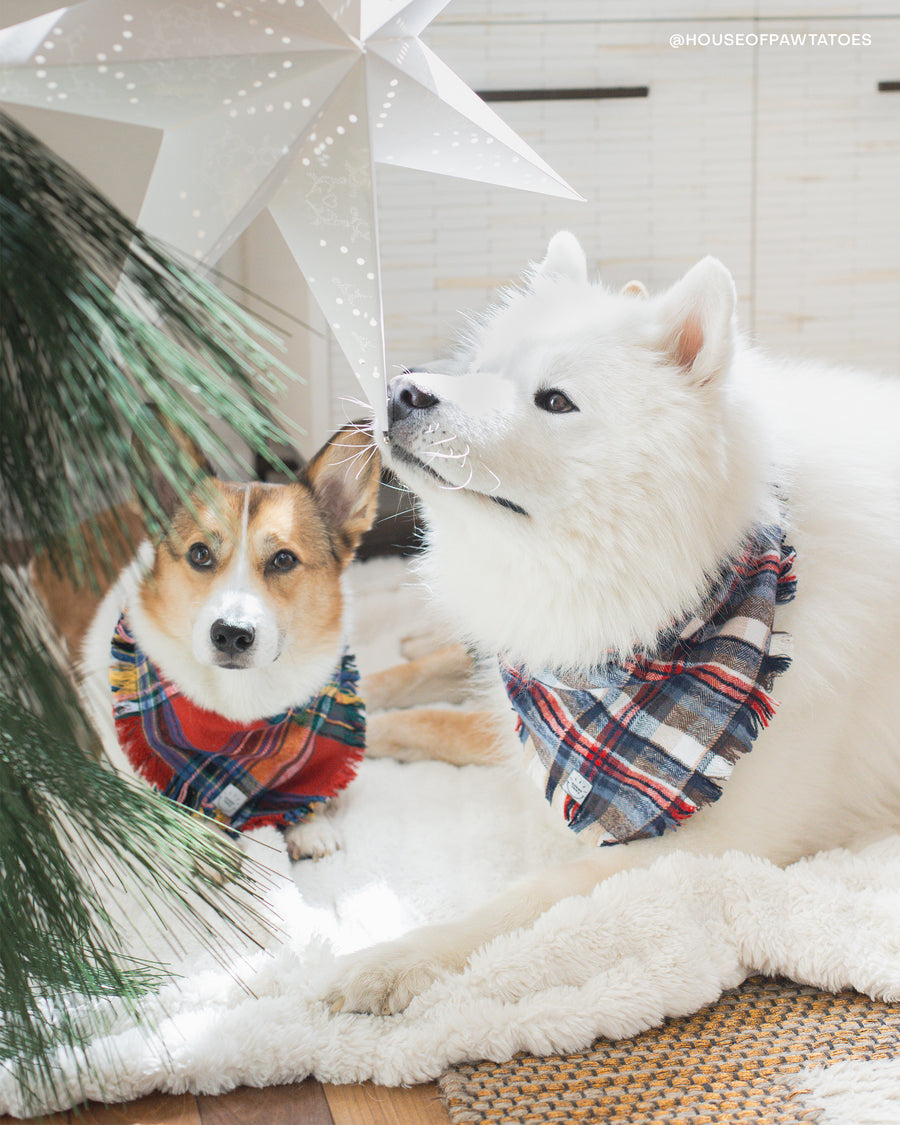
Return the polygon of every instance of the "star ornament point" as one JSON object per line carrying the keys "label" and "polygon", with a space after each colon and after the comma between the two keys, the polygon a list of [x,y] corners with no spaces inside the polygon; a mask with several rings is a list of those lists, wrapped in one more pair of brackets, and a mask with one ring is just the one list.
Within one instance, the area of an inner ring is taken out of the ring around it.
{"label": "star ornament point", "polygon": [[63,8],[43,0],[12,0],[0,23],[0,101],[86,115],[158,130],[158,151],[136,222],[201,263],[214,263],[264,207],[268,207],[376,414],[377,425],[385,425],[384,346],[374,166],[377,162],[576,199],[580,199],[419,37],[450,0],[183,0],[86,0]]}

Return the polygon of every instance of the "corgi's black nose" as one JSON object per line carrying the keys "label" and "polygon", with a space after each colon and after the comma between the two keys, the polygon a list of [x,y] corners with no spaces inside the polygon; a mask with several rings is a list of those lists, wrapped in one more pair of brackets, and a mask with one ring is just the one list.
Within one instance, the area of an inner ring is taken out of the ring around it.
{"label": "corgi's black nose", "polygon": [[390,382],[388,388],[388,420],[390,424],[400,421],[414,412],[427,410],[438,404],[439,400],[436,396],[418,386],[409,375],[404,374],[394,377]]}
{"label": "corgi's black nose", "polygon": [[255,641],[255,631],[249,625],[233,625],[226,622],[222,619],[217,619],[210,628],[210,638],[215,649],[224,654],[239,656],[249,651]]}

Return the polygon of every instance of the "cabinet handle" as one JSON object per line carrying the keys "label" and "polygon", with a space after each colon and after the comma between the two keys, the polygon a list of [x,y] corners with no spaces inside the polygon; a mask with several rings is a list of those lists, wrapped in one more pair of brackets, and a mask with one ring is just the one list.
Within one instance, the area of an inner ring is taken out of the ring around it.
{"label": "cabinet handle", "polygon": [[635,98],[644,98],[649,96],[649,86],[641,86],[623,87],[601,87],[530,89],[514,89],[478,91],[478,96],[486,102],[548,101]]}
{"label": "cabinet handle", "polygon": [[900,80],[892,80],[888,81],[879,81],[878,86],[878,91],[883,93],[894,92],[900,92]]}

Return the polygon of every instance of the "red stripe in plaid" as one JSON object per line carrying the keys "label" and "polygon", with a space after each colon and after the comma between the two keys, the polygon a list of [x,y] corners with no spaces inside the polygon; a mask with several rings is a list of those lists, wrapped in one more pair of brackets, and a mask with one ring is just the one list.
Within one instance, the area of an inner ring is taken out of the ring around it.
{"label": "red stripe in plaid", "polygon": [[[614,753],[620,734],[624,733],[621,725],[611,721],[608,726],[606,743],[601,747],[585,732],[575,726],[552,691],[533,680],[528,686],[538,712],[544,720],[547,728],[560,743],[565,741],[569,747],[579,750],[585,757],[592,756],[609,777],[619,783],[651,797],[657,804],[669,806],[674,805],[683,810],[684,817],[694,810],[681,802],[681,794],[658,778],[630,768],[626,760],[618,758]],[[624,724],[639,708],[639,700],[621,716]]]}

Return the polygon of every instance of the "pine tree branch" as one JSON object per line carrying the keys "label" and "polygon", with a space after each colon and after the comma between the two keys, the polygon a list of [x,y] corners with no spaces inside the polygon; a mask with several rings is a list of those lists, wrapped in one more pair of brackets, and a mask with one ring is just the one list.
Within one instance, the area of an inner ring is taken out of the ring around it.
{"label": "pine tree branch", "polygon": [[[0,507],[5,533],[52,552],[60,532],[68,532],[72,578],[87,566],[87,545],[78,525],[133,492],[150,529],[159,529],[166,514],[158,496],[160,476],[183,499],[198,482],[198,469],[172,434],[171,424],[214,460],[234,452],[206,419],[213,416],[260,453],[287,439],[268,404],[278,379],[289,374],[270,352],[275,341],[226,296],[134,227],[82,178],[6,116],[0,115],[0,399]],[[108,1014],[124,1007],[139,1017],[141,996],[166,974],[162,965],[135,957],[107,906],[125,886],[151,917],[178,916],[214,949],[241,943],[234,928],[252,935],[262,923],[253,905],[262,893],[259,872],[244,864],[227,840],[144,786],[131,786],[98,762],[94,738],[66,672],[54,662],[45,632],[17,574],[2,568],[0,575],[0,889],[5,912],[0,934],[0,1066],[12,1067],[37,1106],[53,1095],[56,1051],[74,1051],[102,1031]],[[224,884],[208,876],[211,871],[227,872]]]}

